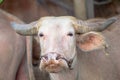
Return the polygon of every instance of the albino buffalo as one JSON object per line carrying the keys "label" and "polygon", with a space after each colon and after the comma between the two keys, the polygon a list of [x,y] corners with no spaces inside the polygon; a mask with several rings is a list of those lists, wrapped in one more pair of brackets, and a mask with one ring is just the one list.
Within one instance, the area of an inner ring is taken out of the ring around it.
{"label": "albino buffalo", "polygon": [[[77,20],[76,18],[69,16],[64,16],[60,17],[44,17],[37,21],[33,22],[29,24],[19,24],[15,22],[12,22],[11,24],[16,32],[20,34],[25,36],[36,35],[39,37],[40,48],[41,48],[40,64],[39,68],[43,71],[47,71],[50,75],[51,80],[120,80],[120,58],[119,60],[120,54],[119,55],[120,49],[120,40],[119,42],[120,36],[120,28],[117,27],[120,25],[119,21],[120,22],[119,18],[111,18],[106,20],[104,19],[96,19],[84,21],[80,20]],[[103,35],[100,33],[94,31],[103,31]],[[114,24],[110,26],[114,21],[115,22]],[[111,28],[107,28],[109,25],[110,27]],[[107,29],[104,31],[102,30]],[[109,46],[107,44],[108,42]],[[92,54],[87,54],[90,53]]]}

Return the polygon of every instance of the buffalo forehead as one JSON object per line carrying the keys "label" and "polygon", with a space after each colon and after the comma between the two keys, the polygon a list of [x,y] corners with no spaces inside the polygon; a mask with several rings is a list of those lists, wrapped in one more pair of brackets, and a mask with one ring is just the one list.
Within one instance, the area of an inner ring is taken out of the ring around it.
{"label": "buffalo forehead", "polygon": [[41,21],[41,23],[40,27],[39,32],[42,31],[47,31],[55,29],[55,30],[59,29],[57,30],[63,30],[63,32],[64,32],[68,30],[72,32],[75,30],[73,30],[72,19],[68,18],[52,17],[51,18],[47,18]]}

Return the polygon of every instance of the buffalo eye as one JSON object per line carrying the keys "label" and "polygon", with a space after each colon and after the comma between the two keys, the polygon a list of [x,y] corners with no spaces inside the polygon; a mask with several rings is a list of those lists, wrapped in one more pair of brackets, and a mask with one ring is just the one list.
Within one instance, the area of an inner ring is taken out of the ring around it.
{"label": "buffalo eye", "polygon": [[42,37],[45,35],[42,33],[40,33],[39,36]]}
{"label": "buffalo eye", "polygon": [[73,36],[73,34],[74,33],[70,32],[66,35],[71,36]]}

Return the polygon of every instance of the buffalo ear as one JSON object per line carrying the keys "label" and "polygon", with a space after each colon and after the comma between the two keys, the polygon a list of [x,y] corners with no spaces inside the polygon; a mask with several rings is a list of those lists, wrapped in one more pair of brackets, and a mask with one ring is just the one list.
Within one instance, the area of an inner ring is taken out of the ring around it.
{"label": "buffalo ear", "polygon": [[86,52],[98,49],[105,48],[106,44],[105,38],[99,33],[95,32],[89,32],[87,33],[80,35],[82,36],[77,37],[77,45],[82,51]]}

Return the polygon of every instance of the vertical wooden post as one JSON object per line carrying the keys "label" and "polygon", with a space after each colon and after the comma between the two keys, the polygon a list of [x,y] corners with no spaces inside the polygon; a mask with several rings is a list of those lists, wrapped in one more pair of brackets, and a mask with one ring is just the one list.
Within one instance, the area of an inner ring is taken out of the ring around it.
{"label": "vertical wooden post", "polygon": [[86,8],[86,0],[74,0],[74,3],[75,15],[77,18],[85,20],[83,19],[87,19]]}
{"label": "vertical wooden post", "polygon": [[77,18],[85,20],[85,19],[89,18],[93,18],[94,16],[94,5],[93,0],[74,0],[74,3],[75,15]]}
{"label": "vertical wooden post", "polygon": [[90,18],[94,18],[94,0],[86,0],[86,4],[87,16],[88,20]]}

